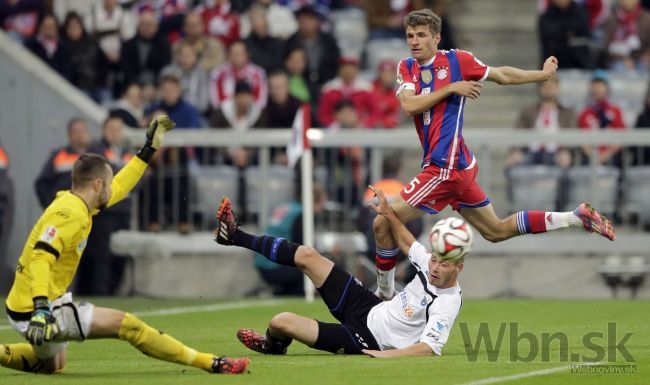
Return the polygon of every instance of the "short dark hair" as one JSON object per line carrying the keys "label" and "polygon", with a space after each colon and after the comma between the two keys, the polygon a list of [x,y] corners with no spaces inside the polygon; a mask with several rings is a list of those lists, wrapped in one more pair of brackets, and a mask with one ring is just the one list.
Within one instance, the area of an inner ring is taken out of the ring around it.
{"label": "short dark hair", "polygon": [[405,29],[410,26],[413,27],[422,25],[427,26],[434,36],[441,33],[441,26],[442,22],[440,17],[433,12],[432,10],[428,9],[420,9],[422,10],[413,11],[408,14],[404,19],[404,27]]}
{"label": "short dark hair", "polygon": [[248,82],[244,81],[238,81],[235,86],[234,95],[245,93],[250,94],[252,94],[252,90],[251,86]]}
{"label": "short dark hair", "polygon": [[104,177],[107,172],[106,166],[110,164],[108,162],[103,156],[96,154],[88,153],[82,155],[75,161],[72,172],[72,187],[84,187],[95,179]]}
{"label": "short dark hair", "polygon": [[123,123],[124,123],[123,118],[119,115],[113,112],[109,112],[109,115],[103,120],[102,124],[102,128],[105,128],[110,121],[115,120],[119,120]]}
{"label": "short dark hair", "polygon": [[341,99],[335,103],[334,109],[335,113],[337,113],[345,108],[353,108],[354,110],[355,106],[354,103],[349,99]]}

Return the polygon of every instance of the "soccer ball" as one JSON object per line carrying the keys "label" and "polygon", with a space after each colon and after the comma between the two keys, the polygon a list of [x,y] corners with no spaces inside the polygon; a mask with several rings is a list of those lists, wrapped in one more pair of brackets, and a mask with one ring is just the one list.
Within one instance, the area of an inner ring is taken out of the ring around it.
{"label": "soccer ball", "polygon": [[439,221],[434,225],[429,234],[429,239],[432,251],[439,259],[444,260],[459,261],[470,251],[473,243],[473,233],[469,225],[462,219],[454,217],[450,217]]}

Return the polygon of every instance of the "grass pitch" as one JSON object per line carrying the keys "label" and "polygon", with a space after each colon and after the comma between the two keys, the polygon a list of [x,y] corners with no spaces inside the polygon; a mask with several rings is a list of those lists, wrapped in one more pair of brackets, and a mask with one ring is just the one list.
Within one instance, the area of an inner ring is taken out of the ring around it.
{"label": "grass pitch", "polygon": [[[239,343],[235,335],[238,327],[250,327],[264,331],[271,316],[282,311],[290,311],[327,321],[333,319],[322,302],[307,304],[300,300],[221,302],[210,300],[94,299],[93,303],[135,312],[151,325],[165,331],[198,350],[233,356],[249,356],[252,360],[249,374],[238,376],[221,376],[208,374],[196,369],[162,362],[144,356],[125,342],[104,340],[70,344],[65,374],[50,376],[35,376],[0,368],[0,385],[27,384],[103,385],[108,384],[141,385],[190,384],[195,385],[216,383],[282,385],[305,384],[388,384],[483,385],[496,383],[525,384],[648,384],[650,380],[650,303],[641,301],[550,301],[528,300],[466,300],[441,357],[400,358],[392,360],[374,359],[363,356],[346,356],[321,353],[294,342],[286,356],[264,356],[248,350]],[[564,352],[570,360],[585,361],[584,357],[608,365],[597,370],[612,370],[610,364],[634,365],[632,374],[599,374],[571,373],[571,363],[563,359]],[[483,331],[489,329],[492,342],[496,342],[499,330],[503,329],[501,346],[488,355],[483,344],[474,361],[467,352],[474,349],[482,322]],[[0,342],[20,342],[21,338],[2,321],[0,325]],[[545,354],[542,341],[544,334],[560,333]],[[622,341],[627,333],[632,333],[622,345],[633,357],[632,363],[614,346]],[[519,335],[520,339],[513,361],[511,350]],[[538,349],[530,349],[530,338],[537,340]],[[562,336],[566,336],[567,343],[560,347]],[[613,326],[617,336],[611,336]]]}

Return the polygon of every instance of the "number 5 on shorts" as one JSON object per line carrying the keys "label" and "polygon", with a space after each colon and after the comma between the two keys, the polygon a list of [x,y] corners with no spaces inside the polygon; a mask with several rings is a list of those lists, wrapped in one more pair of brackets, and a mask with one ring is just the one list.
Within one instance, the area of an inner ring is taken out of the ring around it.
{"label": "number 5 on shorts", "polygon": [[409,194],[414,191],[416,184],[420,186],[420,182],[418,178],[416,177],[409,183],[408,187],[405,187],[404,189],[404,193]]}

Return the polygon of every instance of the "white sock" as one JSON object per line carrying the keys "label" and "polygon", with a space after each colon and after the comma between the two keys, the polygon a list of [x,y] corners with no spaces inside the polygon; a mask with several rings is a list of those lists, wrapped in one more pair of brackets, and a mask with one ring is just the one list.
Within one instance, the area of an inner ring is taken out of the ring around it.
{"label": "white sock", "polygon": [[394,291],[394,280],[395,272],[396,268],[394,267],[390,270],[386,271],[377,269],[377,283],[379,292],[385,296],[392,295]]}
{"label": "white sock", "polygon": [[582,227],[582,222],[571,210],[570,212],[545,212],[545,219],[546,231],[550,231],[570,227]]}

